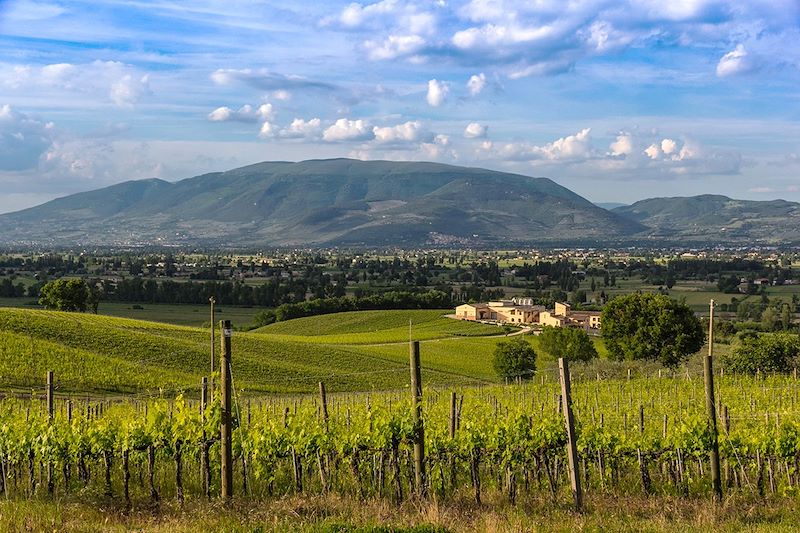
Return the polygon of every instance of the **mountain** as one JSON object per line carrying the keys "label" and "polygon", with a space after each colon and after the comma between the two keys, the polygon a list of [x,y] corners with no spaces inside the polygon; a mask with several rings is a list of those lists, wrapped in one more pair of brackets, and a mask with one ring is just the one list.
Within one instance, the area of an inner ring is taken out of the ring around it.
{"label": "mountain", "polygon": [[766,244],[788,244],[800,242],[800,204],[783,200],[759,201],[738,200],[720,195],[701,195],[689,197],[653,198],[639,201],[631,205],[615,208],[612,212],[649,227],[643,235],[653,238],[713,242],[742,242]]}
{"label": "mountain", "polygon": [[265,162],[224,172],[211,173],[172,183],[156,179],[131,181],[101,189],[60,198],[32,208],[0,216],[0,242],[9,245],[69,246],[80,245],[183,245],[234,246],[483,244],[551,242],[595,242],[628,236],[646,229],[639,223],[603,209],[549,179],[433,163],[336,159],[295,162]]}

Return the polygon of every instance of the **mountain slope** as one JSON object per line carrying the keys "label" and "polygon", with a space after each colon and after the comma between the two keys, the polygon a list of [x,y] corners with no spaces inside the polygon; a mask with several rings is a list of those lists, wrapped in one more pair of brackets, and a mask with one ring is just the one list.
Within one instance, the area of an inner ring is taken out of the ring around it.
{"label": "mountain slope", "polygon": [[743,241],[770,243],[787,243],[800,242],[800,204],[783,200],[759,201],[737,200],[721,195],[701,195],[689,197],[653,198],[639,201],[631,205],[616,208],[611,211],[652,229],[646,233],[653,237],[734,242]]}
{"label": "mountain slope", "polygon": [[455,242],[486,244],[509,242],[546,242],[570,240],[597,240],[629,235],[644,230],[640,224],[602,209],[551,180],[474,168],[427,163],[334,159],[298,162],[266,162],[219,173],[208,174],[171,183],[160,180],[134,181],[62,198],[29,209],[0,216],[0,239],[7,244],[69,245],[82,244],[109,245],[132,244],[287,245],[408,245]]}

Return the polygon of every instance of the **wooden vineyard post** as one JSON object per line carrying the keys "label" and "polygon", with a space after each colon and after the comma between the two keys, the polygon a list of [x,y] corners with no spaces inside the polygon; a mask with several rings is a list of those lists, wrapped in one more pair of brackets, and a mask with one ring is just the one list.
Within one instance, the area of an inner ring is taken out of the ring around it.
{"label": "wooden vineyard post", "polygon": [[450,439],[454,439],[456,432],[456,419],[457,417],[456,412],[457,404],[456,402],[457,398],[456,391],[452,391],[450,399],[450,407],[449,430],[449,435]]}
{"label": "wooden vineyard post", "polygon": [[561,385],[563,410],[566,426],[568,445],[568,456],[571,486],[576,510],[580,511],[582,508],[582,494],[578,462],[576,440],[571,398],[571,389],[568,362],[563,358],[559,358],[559,368]]}
{"label": "wooden vineyard post", "polygon": [[415,488],[417,496],[425,498],[427,494],[425,481],[424,458],[424,427],[422,417],[422,387],[420,363],[420,352],[419,341],[411,341],[409,347],[411,382],[412,404],[412,411],[414,427],[414,458]]}
{"label": "wooden vineyard post", "polygon": [[231,416],[231,373],[230,369],[231,351],[231,339],[232,333],[230,320],[224,320],[220,322],[222,332],[221,343],[221,359],[220,363],[221,375],[221,433],[220,437],[221,453],[221,476],[220,483],[222,500],[230,500],[233,495],[232,437]]}
{"label": "wooden vineyard post", "polygon": [[[46,395],[48,418],[48,423],[52,425],[54,418],[54,375],[53,371],[48,371],[46,379],[47,381],[47,395]],[[48,493],[52,494],[54,489],[54,476],[53,465],[51,461],[48,461],[47,470],[47,479]]]}
{"label": "wooden vineyard post", "polygon": [[211,341],[211,354],[210,365],[211,373],[213,374],[215,367],[215,352],[216,348],[215,329],[215,311],[214,306],[215,302],[215,298],[213,296],[209,298],[210,307]]}
{"label": "wooden vineyard post", "polygon": [[328,418],[329,420],[327,401],[326,390],[324,382],[320,381],[319,384],[319,389],[321,404],[321,409],[323,420],[325,424],[326,430],[328,429]]}
{"label": "wooden vineyard post", "polygon": [[209,447],[207,435],[205,430],[205,426],[208,403],[208,377],[203,377],[201,383],[201,400],[200,404],[201,422],[203,424],[201,456],[201,475],[203,494],[210,499],[210,482]]}
{"label": "wooden vineyard post", "polygon": [[720,471],[720,465],[717,422],[716,417],[716,408],[714,398],[713,353],[713,340],[714,302],[713,298],[710,303],[709,331],[708,335],[709,351],[708,355],[704,359],[704,375],[706,399],[706,403],[709,420],[709,425],[712,434],[711,453],[711,466],[712,486],[714,494],[714,498],[718,501],[722,499],[722,491]]}

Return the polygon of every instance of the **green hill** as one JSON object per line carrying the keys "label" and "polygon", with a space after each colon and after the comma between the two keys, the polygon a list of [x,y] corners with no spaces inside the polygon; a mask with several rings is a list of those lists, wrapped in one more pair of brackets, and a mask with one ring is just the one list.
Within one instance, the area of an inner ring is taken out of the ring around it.
{"label": "green hill", "polygon": [[[412,319],[414,339],[429,339],[422,347],[423,378],[427,386],[465,384],[492,379],[491,360],[486,354],[500,338],[468,339],[464,335],[485,335],[499,332],[496,327],[457,321],[442,317],[441,311],[394,311],[389,313],[357,312],[288,321],[250,333],[235,332],[232,341],[232,367],[235,388],[248,392],[309,392],[315,390],[319,381],[324,381],[331,392],[403,388],[408,381],[408,320]],[[0,386],[11,388],[41,387],[46,370],[54,370],[60,391],[151,392],[199,387],[201,377],[208,374],[210,355],[210,331],[205,329],[86,314],[3,308],[0,312]],[[449,355],[441,349],[452,345]]]}
{"label": "green hill", "polygon": [[7,244],[45,245],[158,243],[163,244],[254,245],[338,244],[361,245],[415,245],[429,243],[464,243],[479,244],[604,239],[627,235],[642,230],[642,226],[603,209],[550,180],[481,169],[422,162],[365,161],[334,159],[297,162],[266,162],[224,172],[203,175],[171,183],[160,180],[133,181],[59,199],[29,209],[0,216],[0,239]]}
{"label": "green hill", "polygon": [[715,242],[758,241],[765,243],[779,243],[788,244],[800,242],[800,204],[781,200],[759,201],[736,200],[722,195],[701,195],[690,197],[654,198],[639,201],[629,206],[616,207],[612,212],[651,228],[645,235],[660,238],[676,238]]}

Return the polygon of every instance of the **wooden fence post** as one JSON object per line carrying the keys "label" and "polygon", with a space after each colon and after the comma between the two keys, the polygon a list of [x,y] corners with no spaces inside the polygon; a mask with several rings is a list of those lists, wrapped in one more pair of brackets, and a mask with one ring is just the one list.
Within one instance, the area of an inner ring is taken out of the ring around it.
{"label": "wooden fence post", "polygon": [[562,394],[561,394],[565,419],[568,443],[568,456],[571,486],[576,510],[580,511],[582,508],[582,494],[578,462],[576,440],[572,408],[570,379],[568,363],[564,358],[559,358],[559,368]]}
{"label": "wooden fence post", "polygon": [[203,377],[201,381],[201,398],[200,407],[201,419],[203,426],[201,456],[201,477],[203,493],[210,500],[210,487],[211,476],[209,456],[209,447],[207,435],[205,429],[206,414],[209,401],[208,377]]}
{"label": "wooden fence post", "polygon": [[714,498],[719,502],[722,498],[722,493],[718,439],[718,433],[716,411],[714,396],[713,357],[713,342],[714,302],[713,298],[710,302],[709,332],[708,336],[709,348],[709,353],[704,359],[704,375],[706,399],[706,404],[708,413],[709,425],[712,433],[711,460],[711,466],[712,486],[714,494]]}
{"label": "wooden fence post", "polygon": [[419,341],[411,341],[409,347],[410,365],[413,421],[415,430],[414,441],[414,455],[415,489],[418,496],[423,498],[427,496],[424,463],[424,428],[422,416],[422,387],[420,361],[420,352]]}
{"label": "wooden fence post", "polygon": [[[48,423],[52,424],[54,420],[54,371],[47,371],[47,401]],[[47,468],[47,481],[48,493],[52,494],[54,490],[54,469],[52,461],[48,461]]]}
{"label": "wooden fence post", "polygon": [[232,440],[231,407],[231,340],[232,332],[230,320],[223,320],[220,324],[222,329],[221,344],[221,359],[220,363],[221,375],[221,433],[220,437],[221,453],[221,496],[223,500],[230,500],[233,495]]}
{"label": "wooden fence post", "polygon": [[327,402],[326,390],[324,382],[320,381],[319,384],[319,389],[321,404],[321,410],[324,423],[327,431],[328,427],[328,422],[329,418]]}
{"label": "wooden fence post", "polygon": [[450,439],[454,439],[456,432],[456,421],[457,396],[455,391],[452,391],[450,399],[450,410],[449,429],[449,433]]}

